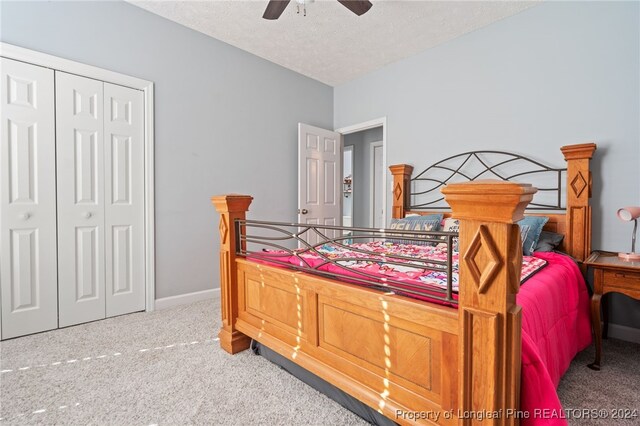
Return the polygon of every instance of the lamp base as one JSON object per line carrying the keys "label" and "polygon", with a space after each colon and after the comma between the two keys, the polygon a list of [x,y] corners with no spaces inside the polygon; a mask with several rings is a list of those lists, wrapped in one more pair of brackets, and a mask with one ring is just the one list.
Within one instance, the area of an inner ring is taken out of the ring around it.
{"label": "lamp base", "polygon": [[619,258],[624,261],[636,262],[640,261],[640,253],[623,253],[621,252],[617,254]]}

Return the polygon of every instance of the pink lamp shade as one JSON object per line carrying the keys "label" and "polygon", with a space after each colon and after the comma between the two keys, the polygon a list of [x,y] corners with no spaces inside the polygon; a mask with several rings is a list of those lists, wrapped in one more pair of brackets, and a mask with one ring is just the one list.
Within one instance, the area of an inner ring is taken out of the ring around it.
{"label": "pink lamp shade", "polygon": [[628,261],[634,261],[632,262],[640,261],[640,253],[635,253],[635,244],[637,229],[637,220],[640,216],[640,207],[625,207],[617,211],[618,218],[624,221],[634,221],[634,226],[632,236],[632,245],[631,252],[627,253],[622,252],[618,253],[618,257],[623,260]]}
{"label": "pink lamp shade", "polygon": [[617,213],[618,218],[624,221],[630,221],[636,219],[640,217],[640,207],[626,207],[618,210]]}

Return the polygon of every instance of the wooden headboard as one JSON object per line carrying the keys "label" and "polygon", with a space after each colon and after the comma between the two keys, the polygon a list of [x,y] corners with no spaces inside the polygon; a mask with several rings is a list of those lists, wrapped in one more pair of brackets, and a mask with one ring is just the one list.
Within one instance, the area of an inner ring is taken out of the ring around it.
{"label": "wooden headboard", "polygon": [[[591,197],[592,179],[590,168],[590,161],[596,148],[596,143],[581,144],[562,146],[561,150],[567,165],[566,169],[545,168],[548,171],[557,172],[559,177],[563,172],[565,176],[565,183],[564,204],[560,198],[562,182],[558,181],[558,206],[551,206],[548,212],[540,212],[540,206],[536,210],[526,211],[528,215],[548,216],[549,220],[543,229],[565,235],[561,249],[582,263],[591,253],[591,208],[588,201]],[[389,167],[393,177],[393,186],[392,197],[393,203],[392,218],[403,218],[406,214],[413,213],[422,214],[443,213],[445,217],[452,216],[450,212],[412,207],[412,199],[411,182],[421,178],[412,177],[413,166],[406,164],[398,164]],[[492,166],[483,163],[487,170],[471,176],[460,173],[459,169],[446,168],[452,176],[463,176],[473,180],[488,172],[501,180],[510,180],[509,176],[505,177],[494,172],[494,167],[514,160],[508,160]],[[489,151],[482,152],[513,156],[514,159],[524,160],[542,167],[544,166],[536,162],[514,154],[500,153]],[[447,180],[442,180],[432,189],[424,192],[438,191],[447,184]],[[458,157],[468,158],[474,155],[478,158],[476,152],[470,152],[446,159],[448,160]],[[442,163],[442,161],[422,171],[418,176],[422,175],[433,167]]]}

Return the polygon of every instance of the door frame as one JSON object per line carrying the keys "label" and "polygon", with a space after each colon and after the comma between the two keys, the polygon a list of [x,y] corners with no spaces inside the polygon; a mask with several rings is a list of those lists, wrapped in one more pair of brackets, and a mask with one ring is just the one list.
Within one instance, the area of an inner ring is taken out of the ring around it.
{"label": "door frame", "polygon": [[6,43],[0,41],[0,56],[11,59],[55,70],[78,75],[143,91],[144,105],[144,188],[145,198],[144,202],[145,234],[145,308],[147,312],[155,310],[155,230],[154,151],[155,140],[154,133],[154,83],[150,81],[66,59],[29,49]]}
{"label": "door frame", "polygon": [[[382,126],[382,140],[381,140],[383,147],[383,169],[387,170],[387,117],[386,116],[340,128],[339,128],[334,131],[345,135]],[[384,226],[386,229],[387,223],[387,214],[386,216],[387,208],[387,173],[383,173],[383,178],[382,185],[384,189],[382,201],[383,206]]]}
{"label": "door frame", "polygon": [[[383,168],[382,172],[383,178],[382,184],[383,188],[382,189],[383,195],[386,191],[384,177],[385,173],[384,154],[384,141],[377,141],[369,143],[370,157],[370,168],[371,172],[369,189],[370,195],[370,203],[371,213],[370,222],[371,228],[375,227],[375,191],[374,192],[375,184],[375,148],[382,147],[383,153]],[[383,216],[386,212],[384,205],[386,200],[384,195],[382,200],[383,208]],[[387,216],[383,217],[383,221],[386,221],[386,217]]]}

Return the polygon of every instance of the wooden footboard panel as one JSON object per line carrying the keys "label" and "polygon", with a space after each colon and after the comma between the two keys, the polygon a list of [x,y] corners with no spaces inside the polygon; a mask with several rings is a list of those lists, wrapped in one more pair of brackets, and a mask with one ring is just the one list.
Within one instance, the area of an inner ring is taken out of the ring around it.
{"label": "wooden footboard panel", "polygon": [[237,330],[259,341],[399,423],[414,423],[415,412],[420,412],[419,416],[434,420],[441,424],[457,424],[457,418],[445,418],[444,413],[454,411],[457,406],[457,391],[458,317],[457,310],[421,302],[352,285],[330,281],[299,272],[289,271],[237,258],[238,308]]}

